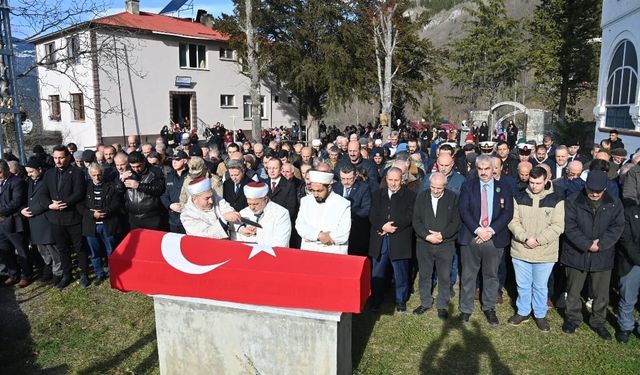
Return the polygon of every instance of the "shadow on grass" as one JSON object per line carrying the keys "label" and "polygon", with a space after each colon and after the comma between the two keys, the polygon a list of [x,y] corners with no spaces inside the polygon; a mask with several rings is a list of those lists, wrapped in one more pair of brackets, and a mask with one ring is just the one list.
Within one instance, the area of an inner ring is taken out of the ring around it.
{"label": "shadow on grass", "polygon": [[0,374],[48,374],[52,375],[68,373],[69,369],[67,365],[62,365],[50,368],[44,369],[37,364],[36,357],[36,350],[34,342],[31,336],[31,327],[27,317],[20,307],[14,288],[2,288],[0,291]]}
{"label": "shadow on grass", "polygon": [[[79,375],[100,374],[111,372],[122,363],[136,352],[142,349],[148,344],[156,339],[156,333],[154,329],[139,339],[127,348],[124,349],[115,355],[98,362],[87,368],[83,369],[78,372]],[[158,355],[157,348],[154,344],[154,350],[136,366],[132,373],[147,373],[151,368],[155,368],[157,365]]]}
{"label": "shadow on grass", "polygon": [[[442,327],[440,335],[427,347],[423,353],[420,368],[420,374],[475,374],[480,373],[481,367],[481,356],[485,355],[489,362],[490,374],[513,374],[511,370],[501,361],[490,339],[482,334],[480,325],[476,320],[464,325],[457,319],[449,319]],[[461,343],[457,343],[447,350],[439,359],[438,355],[448,335],[454,329],[460,330],[462,334],[462,338]]]}

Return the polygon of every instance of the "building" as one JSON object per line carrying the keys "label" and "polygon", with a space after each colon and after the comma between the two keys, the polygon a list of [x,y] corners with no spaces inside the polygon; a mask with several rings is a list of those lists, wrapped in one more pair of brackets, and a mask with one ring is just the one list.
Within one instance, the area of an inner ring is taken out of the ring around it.
{"label": "building", "polygon": [[618,130],[627,150],[633,152],[640,147],[640,86],[638,82],[638,51],[640,51],[640,0],[603,0],[601,24],[602,30],[602,39],[597,101],[593,111],[596,120],[595,143],[607,137],[610,130],[614,128]]}
{"label": "building", "polygon": [[[39,87],[43,125],[43,129],[61,131],[64,142],[76,142],[80,149],[93,148],[100,143],[123,143],[125,135],[140,134],[142,142],[153,142],[163,126],[183,122],[185,118],[202,133],[204,127],[220,122],[228,129],[251,129],[251,100],[249,94],[249,78],[243,74],[235,51],[229,48],[228,37],[213,29],[211,16],[200,12],[196,21],[139,11],[139,1],[127,0],[124,12],[78,24],[72,27],[34,39],[38,64]],[[289,93],[261,84],[263,127],[289,126],[299,119],[297,102]]]}

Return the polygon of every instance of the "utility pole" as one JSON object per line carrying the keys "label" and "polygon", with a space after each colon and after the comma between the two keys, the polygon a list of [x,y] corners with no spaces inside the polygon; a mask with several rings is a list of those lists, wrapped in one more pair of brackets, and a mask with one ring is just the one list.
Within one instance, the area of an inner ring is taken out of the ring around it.
{"label": "utility pole", "polygon": [[19,156],[21,164],[26,164],[20,109],[16,87],[16,83],[14,67],[14,57],[13,46],[10,23],[10,9],[8,4],[8,0],[0,0],[0,102],[0,155],[4,155],[4,132],[5,128],[9,123],[13,122],[15,126],[15,133]]}

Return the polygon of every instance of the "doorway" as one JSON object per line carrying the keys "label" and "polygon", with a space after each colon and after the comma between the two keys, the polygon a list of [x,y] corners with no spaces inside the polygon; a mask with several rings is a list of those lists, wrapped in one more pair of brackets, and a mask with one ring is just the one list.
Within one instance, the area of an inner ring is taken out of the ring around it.
{"label": "doorway", "polygon": [[183,125],[185,118],[188,118],[190,123],[193,123],[195,116],[195,105],[192,104],[195,99],[195,93],[189,92],[170,92],[170,117],[173,122],[178,124]]}

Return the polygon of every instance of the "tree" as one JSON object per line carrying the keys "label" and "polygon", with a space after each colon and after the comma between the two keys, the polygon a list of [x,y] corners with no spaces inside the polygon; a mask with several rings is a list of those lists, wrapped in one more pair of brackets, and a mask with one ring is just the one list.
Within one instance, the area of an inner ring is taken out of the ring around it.
{"label": "tree", "polygon": [[581,94],[592,92],[597,86],[599,51],[599,44],[593,41],[600,36],[600,30],[601,0],[542,0],[534,12],[532,21],[529,26],[531,33],[531,67],[535,69],[535,79],[548,105],[555,107],[560,121],[564,122],[568,109],[574,105]]}
{"label": "tree", "polygon": [[459,90],[460,95],[455,99],[459,102],[468,104],[472,109],[482,104],[489,105],[495,103],[502,90],[514,84],[525,65],[525,58],[522,40],[522,32],[519,26],[519,22],[507,15],[506,9],[502,0],[473,0],[475,8],[466,8],[473,19],[466,22],[469,30],[465,37],[457,40],[453,43],[449,51],[449,59],[452,63],[448,68],[448,76],[453,87]]}
{"label": "tree", "polygon": [[240,53],[242,62],[246,67],[250,81],[250,85],[252,128],[252,136],[254,141],[259,141],[261,138],[262,122],[260,109],[261,105],[261,80],[265,77],[264,64],[261,60],[261,52],[264,41],[260,34],[261,30],[260,26],[262,18],[260,15],[264,10],[260,0],[234,0],[235,9],[233,15],[222,14],[215,22],[215,28],[231,36],[230,44]]}
{"label": "tree", "polygon": [[373,34],[376,64],[381,107],[381,115],[390,118],[393,103],[392,100],[392,80],[397,73],[399,68],[398,66],[393,67],[393,58],[398,40],[398,29],[396,25],[396,13],[399,5],[398,1],[386,1],[379,4],[373,23]]}
{"label": "tree", "polygon": [[364,72],[353,67],[363,66],[358,60],[366,58],[361,53],[357,30],[357,21],[349,2],[341,0],[265,0],[263,14],[265,18],[263,35],[268,42],[268,69],[282,86],[290,91],[298,99],[302,115],[306,115],[307,139],[319,138],[318,121],[329,108],[341,108],[354,94],[354,89],[364,81]]}
{"label": "tree", "polygon": [[[437,55],[430,42],[421,38],[417,33],[426,22],[426,13],[419,13],[413,19],[408,16],[411,2],[399,0],[375,0],[360,2],[367,9],[371,9],[371,15],[367,16],[367,12],[362,12],[365,16],[365,23],[369,19],[370,25],[364,29],[372,29],[373,49],[376,65],[376,72],[381,110],[381,114],[391,119],[393,113],[402,112],[406,102],[417,106],[419,94],[432,88],[435,83],[439,81],[436,65]],[[399,96],[402,100],[395,100],[394,96]],[[400,102],[402,108],[396,107]],[[419,12],[414,8],[412,12]]]}

